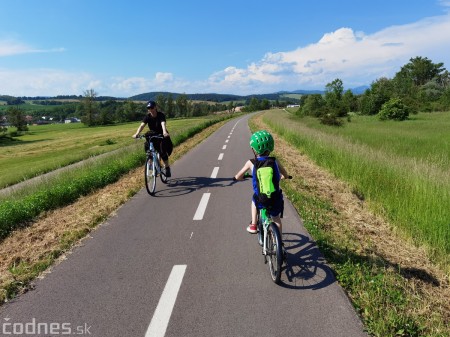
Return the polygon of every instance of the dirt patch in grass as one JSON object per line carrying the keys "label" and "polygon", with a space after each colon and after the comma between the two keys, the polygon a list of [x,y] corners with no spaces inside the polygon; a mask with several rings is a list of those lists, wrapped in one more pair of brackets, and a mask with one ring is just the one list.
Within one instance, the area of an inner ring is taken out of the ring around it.
{"label": "dirt patch in grass", "polygon": [[[431,262],[424,247],[417,247],[403,234],[382,218],[376,215],[369,209],[369,205],[358,197],[358,193],[323,169],[314,164],[311,160],[274,133],[272,131],[275,140],[277,156],[281,159],[288,172],[295,178],[286,184],[297,184],[296,188],[306,189],[309,193],[331,204],[333,209],[332,216],[328,218],[326,230],[332,233],[332,235],[346,241],[347,249],[351,249],[358,255],[381,261],[386,268],[398,273],[403,277],[409,290],[409,294],[414,297],[419,296],[422,304],[421,315],[431,317],[435,311],[441,312],[446,323],[450,323],[450,296],[449,275],[443,270]],[[258,128],[270,130],[268,126],[262,122],[261,116],[253,120]]]}

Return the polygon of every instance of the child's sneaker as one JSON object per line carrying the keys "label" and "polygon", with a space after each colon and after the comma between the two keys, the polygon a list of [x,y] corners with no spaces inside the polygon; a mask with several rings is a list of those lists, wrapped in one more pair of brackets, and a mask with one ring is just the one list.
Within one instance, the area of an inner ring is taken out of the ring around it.
{"label": "child's sneaker", "polygon": [[253,234],[257,233],[257,225],[255,224],[249,224],[247,228],[247,230],[248,232]]}

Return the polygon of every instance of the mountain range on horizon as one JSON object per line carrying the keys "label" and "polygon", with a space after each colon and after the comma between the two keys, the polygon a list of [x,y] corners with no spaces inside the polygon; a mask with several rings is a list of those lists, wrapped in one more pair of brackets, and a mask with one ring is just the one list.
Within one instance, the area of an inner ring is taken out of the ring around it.
{"label": "mountain range on horizon", "polygon": [[[319,94],[323,94],[326,92],[323,90],[303,90],[299,90],[291,91],[281,91],[273,93],[263,94],[240,95],[228,94],[207,93],[185,94],[189,99],[194,100],[214,101],[219,102],[231,101],[246,100],[255,97],[261,99],[275,100],[280,99],[286,99],[283,95],[295,94],[304,95]],[[155,100],[160,95],[166,95],[171,94],[175,100],[182,93],[164,92],[150,92],[129,97],[128,99],[139,100]],[[354,93],[352,94],[358,95],[363,93],[371,87],[368,86],[362,86],[350,89]],[[295,101],[300,100],[297,98],[289,98]]]}
{"label": "mountain range on horizon", "polygon": [[[204,93],[198,93],[192,94],[169,92],[162,91],[154,92],[149,92],[131,96],[127,98],[123,97],[103,96],[97,96],[97,100],[120,99],[127,99],[145,101],[152,100],[156,100],[159,95],[167,95],[171,94],[174,99],[183,94],[192,100],[223,102],[245,100],[255,97],[259,99],[278,100],[286,100],[286,95],[293,94],[303,95],[320,94],[324,94],[325,90],[306,90],[298,89],[300,90],[288,91],[281,91],[273,93],[261,94],[240,95],[230,94]],[[28,100],[38,100],[61,99],[78,99],[82,97],[82,95],[68,95],[46,96],[22,96],[0,95],[0,100],[6,100],[17,97]],[[363,93],[371,87],[368,86],[362,86],[350,89],[356,96]],[[298,101],[299,99],[294,97],[290,97],[291,100]]]}

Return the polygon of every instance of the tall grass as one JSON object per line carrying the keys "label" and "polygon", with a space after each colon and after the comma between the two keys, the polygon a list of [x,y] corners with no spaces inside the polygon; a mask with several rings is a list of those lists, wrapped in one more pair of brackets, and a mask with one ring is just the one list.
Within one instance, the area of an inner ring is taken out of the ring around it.
{"label": "tall grass", "polygon": [[[448,154],[434,153],[431,149],[446,146],[441,139],[430,140],[436,137],[436,131],[430,132],[419,130],[420,136],[429,144],[427,156],[422,149],[417,149],[418,155],[414,156],[414,150],[404,154],[393,149],[396,145],[393,140],[388,151],[383,123],[372,119],[372,129],[378,128],[378,132],[373,131],[367,135],[359,134],[353,137],[351,132],[330,127],[313,127],[305,125],[305,121],[282,112],[278,111],[265,114],[264,121],[285,139],[305,153],[319,165],[326,168],[336,176],[348,182],[357,196],[368,201],[376,210],[389,218],[391,222],[403,230],[419,244],[426,244],[435,259],[448,267],[450,250],[450,174],[448,168]],[[450,129],[450,119],[444,119],[448,124],[441,123],[441,134]],[[404,148],[407,144],[401,140],[401,133],[395,138]],[[404,127],[399,123],[394,126]],[[405,131],[414,132],[410,129]],[[434,158],[429,160],[424,158]]]}

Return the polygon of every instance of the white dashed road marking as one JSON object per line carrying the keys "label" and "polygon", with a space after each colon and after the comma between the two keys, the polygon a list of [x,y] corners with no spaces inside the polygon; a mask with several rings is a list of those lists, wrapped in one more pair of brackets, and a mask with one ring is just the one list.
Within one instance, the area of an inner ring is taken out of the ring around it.
{"label": "white dashed road marking", "polygon": [[144,337],[164,337],[173,308],[187,267],[186,265],[174,265],[167,282],[147,331]]}
{"label": "white dashed road marking", "polygon": [[204,193],[201,199],[196,212],[194,216],[193,220],[202,220],[208,203],[211,193]]}
{"label": "white dashed road marking", "polygon": [[211,178],[216,178],[219,170],[219,167],[214,167],[212,174],[211,173]]}

